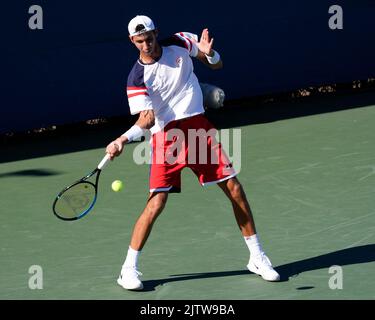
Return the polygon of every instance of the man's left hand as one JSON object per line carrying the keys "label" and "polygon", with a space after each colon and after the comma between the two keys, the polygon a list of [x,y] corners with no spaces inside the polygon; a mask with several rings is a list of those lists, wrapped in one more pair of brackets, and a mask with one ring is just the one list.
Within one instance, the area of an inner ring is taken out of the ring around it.
{"label": "man's left hand", "polygon": [[201,36],[199,44],[198,42],[197,44],[200,51],[209,56],[211,56],[214,54],[212,49],[213,47],[213,45],[214,39],[210,37],[208,29],[207,28],[203,30]]}

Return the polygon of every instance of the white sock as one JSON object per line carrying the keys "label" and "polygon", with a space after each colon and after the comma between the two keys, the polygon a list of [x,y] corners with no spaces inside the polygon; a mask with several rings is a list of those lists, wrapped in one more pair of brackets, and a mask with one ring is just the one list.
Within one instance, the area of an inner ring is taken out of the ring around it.
{"label": "white sock", "polygon": [[128,248],[126,259],[123,265],[123,268],[135,268],[137,269],[138,262],[138,258],[141,252],[133,249],[129,246],[129,250]]}
{"label": "white sock", "polygon": [[249,249],[250,253],[250,255],[256,256],[262,254],[263,252],[263,250],[258,237],[257,234],[253,234],[255,235],[243,237]]}

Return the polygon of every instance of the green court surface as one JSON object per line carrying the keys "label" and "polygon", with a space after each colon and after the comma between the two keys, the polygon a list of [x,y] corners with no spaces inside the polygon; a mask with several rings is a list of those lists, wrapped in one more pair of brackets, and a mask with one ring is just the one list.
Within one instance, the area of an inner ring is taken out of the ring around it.
{"label": "green court surface", "polygon": [[[211,115],[220,128],[241,128],[241,170],[239,177],[250,201],[263,247],[282,277],[282,282],[270,283],[247,271],[248,250],[235,222],[230,203],[217,186],[201,187],[194,174],[187,169],[183,174],[182,194],[171,194],[166,208],[157,221],[140,258],[140,268],[145,287],[144,292],[129,292],[117,285],[116,280],[125,257],[133,225],[145,203],[148,191],[148,165],[136,165],[133,161],[133,151],[139,144],[130,144],[125,154],[108,165],[101,175],[99,197],[94,209],[87,217],[75,222],[60,221],[52,213],[52,200],[62,188],[92,170],[103,156],[105,145],[123,129],[100,130],[86,134],[12,144],[1,147],[0,182],[0,299],[129,299],[134,300],[191,299],[237,299],[241,300],[278,299],[306,300],[315,299],[375,299],[375,104],[355,103],[364,96],[319,99],[303,102],[265,106],[263,110],[239,107],[232,110],[220,110]],[[42,267],[42,289],[29,289],[34,265]],[[110,189],[111,181],[122,179],[126,187],[116,194]],[[92,148],[86,147],[94,140],[99,142]]]}

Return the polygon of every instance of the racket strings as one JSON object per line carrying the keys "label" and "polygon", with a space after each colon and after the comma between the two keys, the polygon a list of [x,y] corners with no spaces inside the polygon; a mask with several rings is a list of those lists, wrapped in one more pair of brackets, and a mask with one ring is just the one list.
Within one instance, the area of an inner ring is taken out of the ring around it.
{"label": "racket strings", "polygon": [[55,207],[55,212],[61,217],[70,219],[71,218],[79,217],[90,209],[92,205],[95,201],[96,196],[96,192],[95,187],[91,183],[85,182],[81,182],[77,184],[66,190],[61,194],[56,202]]}

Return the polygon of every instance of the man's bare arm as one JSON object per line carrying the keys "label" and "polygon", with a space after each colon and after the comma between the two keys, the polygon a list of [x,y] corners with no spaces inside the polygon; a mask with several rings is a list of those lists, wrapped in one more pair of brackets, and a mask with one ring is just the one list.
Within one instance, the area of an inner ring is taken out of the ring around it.
{"label": "man's bare arm", "polygon": [[[141,111],[138,119],[134,125],[131,129],[134,128],[137,130],[144,130],[149,129],[154,125],[155,121],[154,111],[152,110],[144,110],[146,111]],[[112,142],[106,147],[106,151],[110,156],[111,159],[121,154],[126,143],[129,142],[129,138],[126,133],[125,133]]]}

